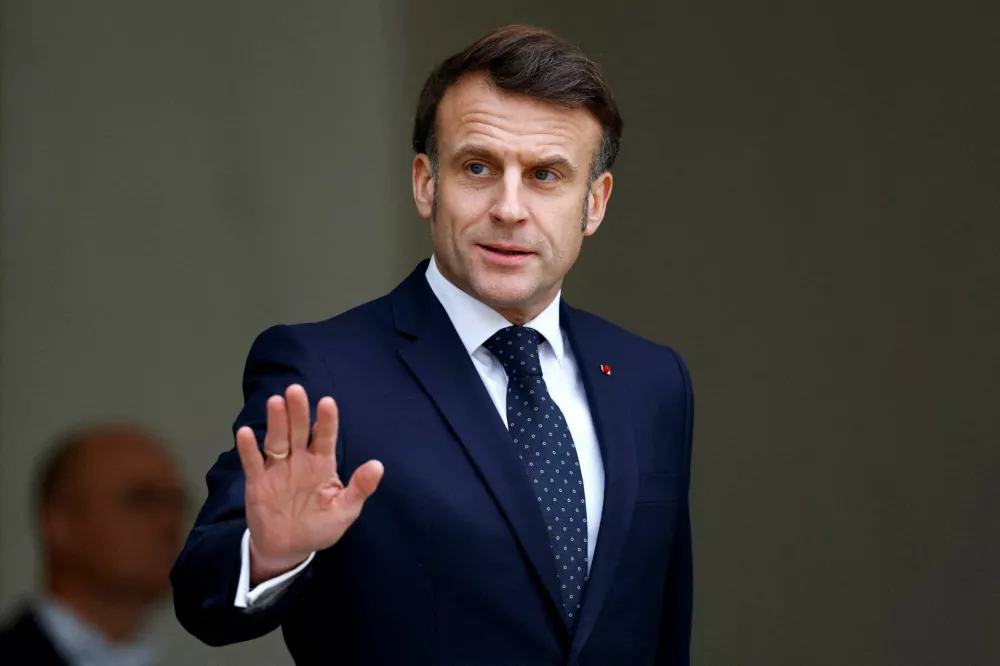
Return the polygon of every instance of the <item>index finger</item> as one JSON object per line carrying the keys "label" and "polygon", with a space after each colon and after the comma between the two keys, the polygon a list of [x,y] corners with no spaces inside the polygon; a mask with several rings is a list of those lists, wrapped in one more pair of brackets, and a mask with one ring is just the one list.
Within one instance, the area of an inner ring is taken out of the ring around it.
{"label": "index finger", "polygon": [[243,426],[236,432],[236,445],[242,464],[247,484],[251,485],[264,474],[264,461],[253,430],[247,426]]}

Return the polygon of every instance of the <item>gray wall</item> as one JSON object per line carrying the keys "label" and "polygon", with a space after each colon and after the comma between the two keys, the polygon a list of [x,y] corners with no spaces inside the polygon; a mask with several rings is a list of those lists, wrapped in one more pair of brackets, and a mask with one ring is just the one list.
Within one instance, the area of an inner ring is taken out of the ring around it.
{"label": "gray wall", "polygon": [[[140,419],[160,431],[175,448],[199,505],[205,496],[204,475],[220,451],[232,445],[230,425],[241,404],[239,375],[252,337],[270,323],[322,318],[390,289],[399,271],[394,257],[402,197],[385,197],[386,169],[406,135],[405,121],[389,116],[402,108],[392,70],[395,57],[379,3],[165,2],[32,2],[7,2],[3,38],[0,264],[0,597],[4,611],[33,586],[39,574],[27,502],[31,469],[51,434],[82,419],[122,416]],[[261,644],[212,652],[184,634],[166,611],[153,632],[167,646],[164,663],[261,664],[289,663],[277,634]]]}
{"label": "gray wall", "polygon": [[[197,493],[239,404],[238,374],[251,336],[270,322],[320,318],[385,291],[428,251],[426,231],[409,204],[409,121],[422,78],[437,60],[497,23],[532,20],[560,30],[601,61],[626,115],[626,135],[608,220],[588,246],[566,289],[569,299],[684,353],[698,391],[693,502],[696,548],[696,664],[988,664],[1000,661],[995,629],[1000,619],[1000,431],[996,405],[1000,396],[1000,196],[1000,87],[997,80],[996,9],[986,2],[923,8],[902,2],[760,3],[506,3],[501,8],[460,2],[250,3],[73,3],[8,1],[4,27],[0,169],[0,608],[29,588],[36,571],[28,531],[25,475],[46,438],[59,427],[93,415],[122,414],[144,418],[173,441]],[[167,615],[155,629],[173,657],[196,663],[278,663],[278,643],[210,652],[180,634]]]}

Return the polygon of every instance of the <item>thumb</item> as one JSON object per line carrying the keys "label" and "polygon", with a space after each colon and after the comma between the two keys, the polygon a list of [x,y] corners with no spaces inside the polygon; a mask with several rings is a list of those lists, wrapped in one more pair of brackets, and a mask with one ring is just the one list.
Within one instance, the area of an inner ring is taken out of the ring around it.
{"label": "thumb", "polygon": [[342,500],[345,505],[355,508],[359,511],[364,501],[374,493],[384,473],[384,468],[381,462],[375,460],[371,460],[358,467],[353,473],[347,486],[341,494]]}

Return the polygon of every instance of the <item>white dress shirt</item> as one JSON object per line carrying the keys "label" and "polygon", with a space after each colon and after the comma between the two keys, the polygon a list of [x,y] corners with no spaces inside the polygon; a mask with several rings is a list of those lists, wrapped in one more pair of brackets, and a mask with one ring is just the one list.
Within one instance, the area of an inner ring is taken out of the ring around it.
{"label": "white dress shirt", "polygon": [[148,643],[142,641],[120,644],[112,643],[97,629],[84,622],[68,607],[52,599],[46,599],[37,605],[35,612],[38,621],[42,629],[52,642],[54,647],[70,666],[152,666],[154,659],[154,652]]}
{"label": "white dress shirt", "polygon": [[[576,361],[560,323],[561,291],[549,306],[525,325],[538,331],[546,339],[539,347],[539,356],[545,381],[550,394],[563,413],[576,447],[585,492],[588,523],[588,564],[592,564],[602,515],[605,477],[600,450],[585,391]],[[511,325],[502,315],[449,282],[441,273],[433,256],[425,274],[431,289],[444,308],[492,399],[503,423],[507,425],[506,413],[507,375],[501,364],[483,345],[496,332]],[[276,597],[311,561],[314,553],[296,569],[249,589],[249,529],[242,541],[242,563],[235,604],[242,608],[265,605]]]}

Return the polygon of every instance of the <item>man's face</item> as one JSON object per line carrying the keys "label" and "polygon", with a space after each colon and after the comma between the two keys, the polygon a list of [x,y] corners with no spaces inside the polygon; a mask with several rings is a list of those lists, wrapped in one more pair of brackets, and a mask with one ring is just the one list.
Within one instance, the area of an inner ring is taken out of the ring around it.
{"label": "man's face", "polygon": [[169,591],[169,572],[179,552],[185,521],[185,497],[174,463],[157,443],[140,433],[109,434],[104,440],[87,445],[80,453],[67,493],[68,503],[64,501],[51,510],[49,523],[55,525],[54,540],[62,565],[76,568],[80,574],[111,594],[128,596],[141,601],[153,601]]}
{"label": "man's face", "polygon": [[440,270],[452,283],[519,324],[535,316],[551,302],[580,252],[583,238],[593,234],[601,223],[613,181],[607,172],[589,183],[591,164],[600,142],[601,129],[597,120],[585,109],[572,109],[495,89],[484,75],[469,75],[450,88],[439,105],[436,128],[437,179],[426,156],[418,155],[414,162],[414,195],[420,215],[431,221],[433,247]]}

